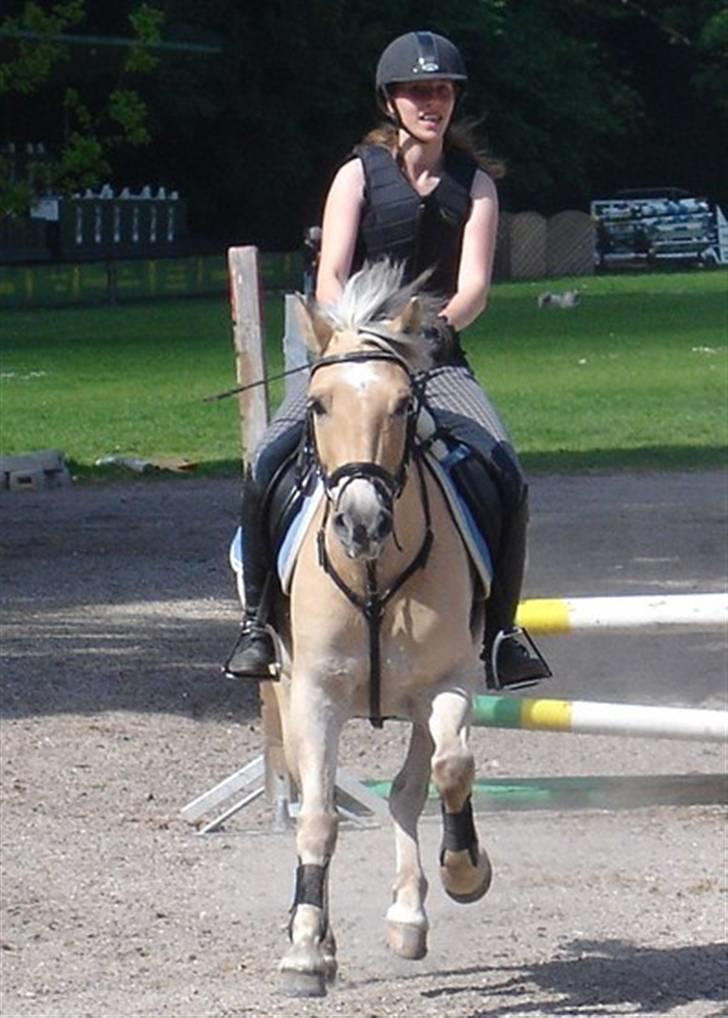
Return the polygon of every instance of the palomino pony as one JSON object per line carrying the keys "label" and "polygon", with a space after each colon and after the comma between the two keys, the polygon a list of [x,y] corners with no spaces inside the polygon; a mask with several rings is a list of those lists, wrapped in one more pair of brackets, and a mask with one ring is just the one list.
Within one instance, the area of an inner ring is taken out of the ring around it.
{"label": "palomino pony", "polygon": [[478,900],[490,886],[491,865],[476,836],[470,799],[474,775],[474,758],[468,747],[468,723],[475,686],[483,666],[479,659],[484,624],[483,595],[439,484],[418,441],[419,373],[432,365],[432,353],[423,332],[437,311],[430,298],[413,296],[412,288],[400,289],[401,270],[385,261],[368,267],[351,278],[335,307],[300,306],[306,341],[314,357],[308,390],[307,446],[310,470],[325,492],[302,541],[290,587],[289,611],[279,628],[283,669],[279,688],[286,760],[301,795],[296,834],[298,869],[289,929],[290,945],[280,964],[283,991],[293,995],[322,996],[336,972],[335,947],[328,907],[328,868],[338,840],[335,800],[338,737],[348,718],[400,718],[413,724],[405,763],[393,783],[389,804],[396,838],[396,874],[386,924],[388,946],[400,956],[417,960],[426,954],[428,923],[424,905],[428,886],[420,858],[416,827],[432,778],[441,799],[445,831],[438,866],[447,895],[459,903]]}

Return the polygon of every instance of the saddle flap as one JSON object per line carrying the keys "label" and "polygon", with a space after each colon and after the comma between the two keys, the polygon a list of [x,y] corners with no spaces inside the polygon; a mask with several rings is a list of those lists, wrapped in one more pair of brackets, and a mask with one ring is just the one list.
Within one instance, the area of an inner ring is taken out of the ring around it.
{"label": "saddle flap", "polygon": [[480,579],[487,597],[492,582],[494,570],[491,550],[484,536],[466,502],[459,494],[445,464],[441,462],[431,453],[426,453],[426,463],[431,473],[443,493],[449,510],[474,567]]}
{"label": "saddle flap", "polygon": [[[289,594],[291,581],[301,544],[309,524],[319,505],[324,493],[322,484],[318,482],[310,495],[300,497],[297,505],[287,518],[286,528],[279,541],[276,559],[276,569],[282,591],[285,595]],[[229,550],[229,565],[240,582],[243,572],[242,531],[239,526],[235,532]],[[239,589],[242,593],[242,585],[239,581]],[[241,601],[245,600],[241,593]]]}
{"label": "saddle flap", "polygon": [[295,514],[291,518],[284,536],[279,545],[276,563],[277,572],[282,591],[285,595],[289,594],[291,581],[300,549],[303,539],[324,495],[323,485],[319,479],[310,494],[301,497],[300,506]]}

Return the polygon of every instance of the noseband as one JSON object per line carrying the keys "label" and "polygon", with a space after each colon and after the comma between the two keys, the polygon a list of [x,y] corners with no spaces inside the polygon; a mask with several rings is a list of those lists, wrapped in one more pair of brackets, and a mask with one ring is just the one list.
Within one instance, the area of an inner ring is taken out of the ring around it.
{"label": "noseband", "polygon": [[[401,461],[395,474],[373,462],[348,462],[327,474],[316,450],[313,410],[309,408],[306,430],[307,455],[323,484],[327,497],[326,509],[317,537],[319,564],[353,606],[361,611],[367,623],[370,661],[369,690],[370,722],[375,727],[382,727],[381,702],[381,625],[385,607],[391,598],[415,572],[426,565],[433,541],[430,507],[421,459],[415,444],[417,416],[420,408],[421,386],[406,361],[393,352],[377,349],[323,357],[312,365],[311,376],[323,367],[338,364],[375,361],[384,361],[396,364],[404,370],[410,381],[412,396],[408,410],[404,448]],[[357,478],[367,480],[375,487],[389,512],[393,510],[394,503],[403,490],[407,475],[407,468],[411,458],[416,466],[425,525],[425,533],[418,553],[386,590],[379,590],[376,561],[366,562],[366,594],[360,594],[353,590],[338,573],[326,550],[325,533],[334,492],[340,484],[347,485]],[[366,330],[366,334],[387,342],[388,337]]]}

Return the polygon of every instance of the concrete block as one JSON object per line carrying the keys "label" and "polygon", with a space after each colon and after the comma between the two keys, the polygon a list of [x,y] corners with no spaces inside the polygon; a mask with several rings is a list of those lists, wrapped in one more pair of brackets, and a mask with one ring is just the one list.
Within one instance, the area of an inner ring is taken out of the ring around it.
{"label": "concrete block", "polygon": [[8,474],[18,472],[42,470],[47,471],[66,470],[65,455],[61,450],[49,449],[28,453],[9,456],[0,456],[0,472]]}
{"label": "concrete block", "polygon": [[66,465],[64,452],[57,450],[43,450],[36,453],[0,457],[0,490],[9,491],[35,491],[58,488],[70,485],[73,481]]}

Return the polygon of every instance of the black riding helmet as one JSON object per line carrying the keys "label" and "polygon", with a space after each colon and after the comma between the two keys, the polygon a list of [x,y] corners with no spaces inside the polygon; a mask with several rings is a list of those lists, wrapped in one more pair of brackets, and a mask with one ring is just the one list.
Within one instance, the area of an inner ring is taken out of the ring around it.
{"label": "black riding helmet", "polygon": [[456,46],[443,36],[427,31],[405,33],[391,42],[382,53],[376,69],[376,87],[378,100],[386,116],[391,116],[386,109],[389,96],[389,86],[398,83],[432,79],[450,80],[456,83],[458,97],[467,78],[467,73],[462,56]]}

